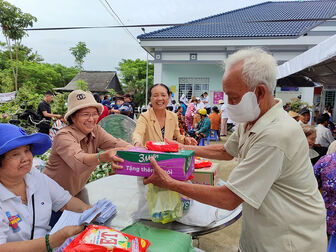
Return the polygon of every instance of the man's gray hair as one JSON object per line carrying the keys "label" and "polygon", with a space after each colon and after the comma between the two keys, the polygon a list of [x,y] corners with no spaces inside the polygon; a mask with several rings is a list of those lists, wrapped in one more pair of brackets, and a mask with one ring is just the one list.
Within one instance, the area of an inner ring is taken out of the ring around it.
{"label": "man's gray hair", "polygon": [[240,62],[243,62],[242,74],[243,79],[251,89],[255,88],[258,84],[262,83],[266,85],[272,94],[276,86],[277,64],[275,58],[271,55],[265,51],[259,48],[250,48],[246,49],[240,50],[229,56],[225,62],[225,72],[228,72],[232,66]]}

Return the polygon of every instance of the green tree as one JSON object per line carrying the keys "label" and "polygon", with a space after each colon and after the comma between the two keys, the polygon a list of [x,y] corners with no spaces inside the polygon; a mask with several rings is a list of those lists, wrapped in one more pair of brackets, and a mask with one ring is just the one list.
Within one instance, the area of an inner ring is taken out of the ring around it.
{"label": "green tree", "polygon": [[88,87],[87,86],[87,82],[86,82],[83,80],[80,79],[75,82],[76,83],[76,87],[81,90],[86,91],[87,91]]}
{"label": "green tree", "polygon": [[83,67],[84,59],[89,52],[90,54],[90,51],[86,46],[85,42],[80,42],[82,41],[78,42],[76,46],[75,47],[71,47],[70,50],[71,54],[75,57],[76,67],[77,69],[82,70],[83,70]]}
{"label": "green tree", "polygon": [[[32,27],[33,23],[37,21],[37,18],[28,13],[24,13],[18,8],[5,1],[0,0],[0,23],[4,37],[5,37],[10,57],[11,67],[12,72],[14,78],[15,90],[18,90],[18,69],[19,53],[18,53],[22,38],[27,35],[26,31],[24,29],[28,27]],[[14,64],[13,54],[12,49],[14,48],[15,54],[15,58],[16,64]]]}
{"label": "green tree", "polygon": [[[141,106],[141,105],[145,104],[146,80],[146,67],[147,61],[138,59],[135,60],[127,59],[123,59],[118,65],[117,70],[120,71],[120,79],[122,83],[123,89],[127,92],[134,94],[134,101],[137,106]],[[153,84],[154,68],[153,64],[148,64],[148,90]]]}

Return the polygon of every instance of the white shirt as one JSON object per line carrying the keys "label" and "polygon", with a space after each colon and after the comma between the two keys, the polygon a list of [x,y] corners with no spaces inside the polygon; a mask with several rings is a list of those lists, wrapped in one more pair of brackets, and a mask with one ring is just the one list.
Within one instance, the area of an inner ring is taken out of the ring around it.
{"label": "white shirt", "polygon": [[225,145],[225,150],[233,156],[238,157],[238,166],[234,168],[229,177],[226,186],[243,200],[242,223],[242,228],[239,246],[241,252],[262,252],[327,251],[326,224],[326,212],[324,203],[318,188],[309,156],[309,147],[305,136],[299,124],[290,117],[283,109],[281,99],[278,103],[265,113],[253,126],[249,131],[245,132],[246,124],[239,124],[238,129],[230,136]]}
{"label": "white shirt", "polygon": [[226,106],[226,104],[223,104],[221,107],[221,118],[228,118]]}
{"label": "white shirt", "polygon": [[330,130],[323,125],[322,124],[318,124],[316,127],[316,139],[315,143],[318,144],[319,144],[323,147],[327,147],[328,148],[331,143],[335,140]]}
{"label": "white shirt", "polygon": [[203,102],[201,100],[199,104],[198,102],[196,105],[196,111],[200,110],[198,109],[203,109],[205,106]]}
{"label": "white shirt", "polygon": [[209,94],[206,98],[205,96],[204,99],[202,100],[207,102],[203,104],[205,104],[205,108],[210,108],[211,107],[210,102]]}
{"label": "white shirt", "polygon": [[49,224],[52,210],[54,211],[58,211],[73,197],[53,180],[44,174],[33,168],[30,172],[26,174],[24,178],[26,183],[27,201],[27,205],[22,204],[21,198],[10,191],[0,183],[0,244],[16,241],[30,240],[33,221],[33,215],[32,196],[34,193],[35,211],[35,222],[34,239],[44,237],[46,233],[50,231],[50,227]]}

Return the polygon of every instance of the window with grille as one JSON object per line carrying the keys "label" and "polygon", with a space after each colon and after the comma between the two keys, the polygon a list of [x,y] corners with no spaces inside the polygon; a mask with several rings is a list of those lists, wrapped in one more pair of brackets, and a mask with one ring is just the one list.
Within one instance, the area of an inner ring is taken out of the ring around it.
{"label": "window with grille", "polygon": [[326,91],[325,94],[325,106],[329,105],[334,106],[335,99],[335,95],[336,91]]}
{"label": "window with grille", "polygon": [[198,97],[205,92],[209,92],[209,78],[206,77],[202,78],[183,77],[179,77],[179,100],[183,93],[186,96],[188,100],[193,96]]}

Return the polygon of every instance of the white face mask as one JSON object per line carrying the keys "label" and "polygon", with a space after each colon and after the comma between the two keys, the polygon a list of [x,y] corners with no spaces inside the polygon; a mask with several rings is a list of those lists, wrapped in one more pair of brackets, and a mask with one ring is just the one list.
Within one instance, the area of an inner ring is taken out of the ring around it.
{"label": "white face mask", "polygon": [[237,123],[242,123],[255,121],[258,117],[260,114],[260,110],[255,93],[254,92],[249,92],[245,93],[240,102],[240,103],[235,105],[227,104],[227,109],[228,117],[233,121]]}

